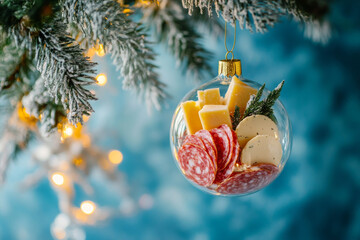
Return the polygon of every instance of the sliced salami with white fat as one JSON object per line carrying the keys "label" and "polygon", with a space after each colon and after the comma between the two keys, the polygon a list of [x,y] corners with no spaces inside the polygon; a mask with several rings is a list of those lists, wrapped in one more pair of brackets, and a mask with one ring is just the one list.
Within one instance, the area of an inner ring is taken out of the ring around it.
{"label": "sliced salami with white fat", "polygon": [[279,171],[275,165],[269,164],[258,164],[240,172],[235,172],[227,179],[219,185],[216,191],[223,194],[241,194],[253,192],[262,188],[266,186],[274,180],[277,175]]}
{"label": "sliced salami with white fat", "polygon": [[224,169],[228,163],[228,157],[231,151],[230,140],[227,134],[223,129],[219,128],[215,128],[211,130],[210,131],[210,132],[214,140],[216,146],[217,152],[217,170],[220,171]]}
{"label": "sliced salami with white fat", "polygon": [[195,145],[189,144],[185,144],[178,150],[178,158],[179,164],[185,176],[190,180],[196,183],[201,186],[206,186],[204,187],[210,186],[213,182],[215,178],[215,169],[212,161],[208,153],[202,148]]}
{"label": "sliced salami with white fat", "polygon": [[215,170],[217,170],[217,151],[216,146],[214,140],[212,136],[208,130],[201,130],[197,132],[196,131],[195,136],[197,136],[203,141],[205,148],[207,152],[211,158],[212,159]]}
{"label": "sliced salami with white fat", "polygon": [[233,149],[232,150],[231,158],[228,165],[222,170],[217,172],[216,175],[215,181],[214,182],[215,184],[219,184],[229,177],[233,172],[236,164],[238,160],[240,152],[240,146],[237,140],[236,134],[235,132],[231,130],[232,132]]}

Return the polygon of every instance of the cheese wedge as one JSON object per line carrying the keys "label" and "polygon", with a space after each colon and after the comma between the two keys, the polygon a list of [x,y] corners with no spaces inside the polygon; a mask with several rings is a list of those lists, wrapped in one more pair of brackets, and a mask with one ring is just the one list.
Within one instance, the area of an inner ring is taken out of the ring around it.
{"label": "cheese wedge", "polygon": [[216,105],[221,104],[221,100],[219,88],[211,88],[213,89],[209,89],[202,91],[197,91],[198,99],[200,106],[202,107],[205,105]]}
{"label": "cheese wedge", "polygon": [[244,111],[245,111],[247,103],[250,98],[250,96],[256,94],[257,90],[247,85],[234,76],[225,95],[225,102],[228,107],[230,114],[234,114],[235,106],[238,106],[242,115]]}
{"label": "cheese wedge", "polygon": [[262,135],[258,135],[247,142],[244,149],[242,150],[241,157],[241,163],[248,165],[252,165],[258,163],[266,163],[273,164],[277,166],[279,165],[282,157],[282,148],[281,144],[278,139],[272,136]]}
{"label": "cheese wedge", "polygon": [[220,97],[220,104],[225,105],[226,104],[225,99],[226,98]]}
{"label": "cheese wedge", "polygon": [[275,139],[279,139],[279,134],[277,125],[269,118],[267,116],[261,115],[252,115],[242,120],[236,128],[236,132],[238,140],[239,143],[241,148],[245,148],[244,147],[249,140],[258,135],[267,135],[275,137]]}
{"label": "cheese wedge", "polygon": [[198,102],[198,103],[200,107],[200,110],[204,105],[204,99],[205,95],[204,93],[206,92],[198,90],[197,92]]}
{"label": "cheese wedge", "polygon": [[210,130],[214,128],[216,128],[222,125],[223,124],[227,124],[231,129],[231,121],[228,109],[226,105],[204,105],[204,106],[199,112],[200,119],[203,129]]}
{"label": "cheese wedge", "polygon": [[208,89],[204,91],[204,105],[217,105],[221,104],[220,97],[220,93],[219,88],[211,88],[213,89]]}
{"label": "cheese wedge", "polygon": [[181,107],[184,113],[184,118],[187,129],[188,134],[193,134],[202,129],[202,125],[200,120],[199,115],[200,108],[195,101],[186,101],[181,104]]}

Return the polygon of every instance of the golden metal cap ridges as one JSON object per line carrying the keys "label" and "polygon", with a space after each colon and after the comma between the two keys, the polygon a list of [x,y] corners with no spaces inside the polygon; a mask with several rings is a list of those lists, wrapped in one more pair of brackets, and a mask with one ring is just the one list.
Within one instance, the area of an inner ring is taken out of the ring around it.
{"label": "golden metal cap ridges", "polygon": [[219,61],[219,68],[218,72],[220,76],[222,74],[228,77],[231,77],[235,75],[241,76],[241,62],[239,59],[235,59],[229,60],[224,59]]}

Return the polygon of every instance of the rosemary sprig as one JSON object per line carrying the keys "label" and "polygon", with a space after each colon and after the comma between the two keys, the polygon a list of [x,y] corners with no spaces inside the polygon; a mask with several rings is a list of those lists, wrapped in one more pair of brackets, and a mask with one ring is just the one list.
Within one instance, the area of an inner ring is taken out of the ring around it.
{"label": "rosemary sprig", "polygon": [[241,119],[241,120],[249,116],[254,115],[264,115],[276,122],[276,119],[273,113],[273,109],[272,108],[275,102],[278,98],[282,89],[284,82],[283,80],[274,90],[270,92],[268,96],[264,100],[260,101],[263,91],[265,87],[264,83],[258,91],[256,95],[252,95],[249,100],[245,111]]}
{"label": "rosemary sprig", "polygon": [[241,119],[241,116],[240,109],[236,104],[235,108],[234,113],[231,117],[232,124],[233,130],[235,130]]}

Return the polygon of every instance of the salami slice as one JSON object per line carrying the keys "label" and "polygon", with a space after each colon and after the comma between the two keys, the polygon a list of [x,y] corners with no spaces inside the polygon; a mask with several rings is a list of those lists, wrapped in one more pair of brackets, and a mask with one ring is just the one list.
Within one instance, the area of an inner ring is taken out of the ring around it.
{"label": "salami slice", "polygon": [[237,140],[237,136],[235,132],[233,131],[232,130],[233,138],[233,143],[234,147],[232,150],[231,158],[229,164],[223,170],[219,171],[216,173],[216,177],[214,182],[215,184],[219,184],[229,177],[233,172],[236,164],[239,157],[240,151],[240,146]]}
{"label": "salami slice", "polygon": [[217,170],[220,171],[225,168],[228,160],[228,156],[229,156],[231,150],[230,145],[230,140],[225,132],[225,131],[220,128],[215,128],[211,130],[210,131],[210,132],[214,140],[216,146],[217,152]]}
{"label": "salami slice", "polygon": [[212,159],[215,170],[217,170],[217,152],[214,140],[212,136],[209,131],[205,130],[201,130],[195,133],[195,135],[199,137],[203,142],[206,150],[209,155],[211,158]]}
{"label": "salami slice", "polygon": [[259,164],[249,168],[244,171],[240,172],[234,172],[231,176],[218,186],[216,191],[223,194],[240,194],[252,192],[264,187],[270,183],[274,179],[278,173],[278,169],[275,165],[267,164]]}
{"label": "salami slice", "polygon": [[194,145],[189,144],[185,144],[179,149],[178,156],[179,163],[182,170],[184,174],[187,178],[201,186],[210,186],[213,182],[215,178],[215,170],[211,159],[207,152],[204,149]]}
{"label": "salami slice", "polygon": [[206,149],[206,148],[203,141],[197,136],[195,135],[187,135],[184,140],[183,145],[188,144],[195,145],[204,149]]}

